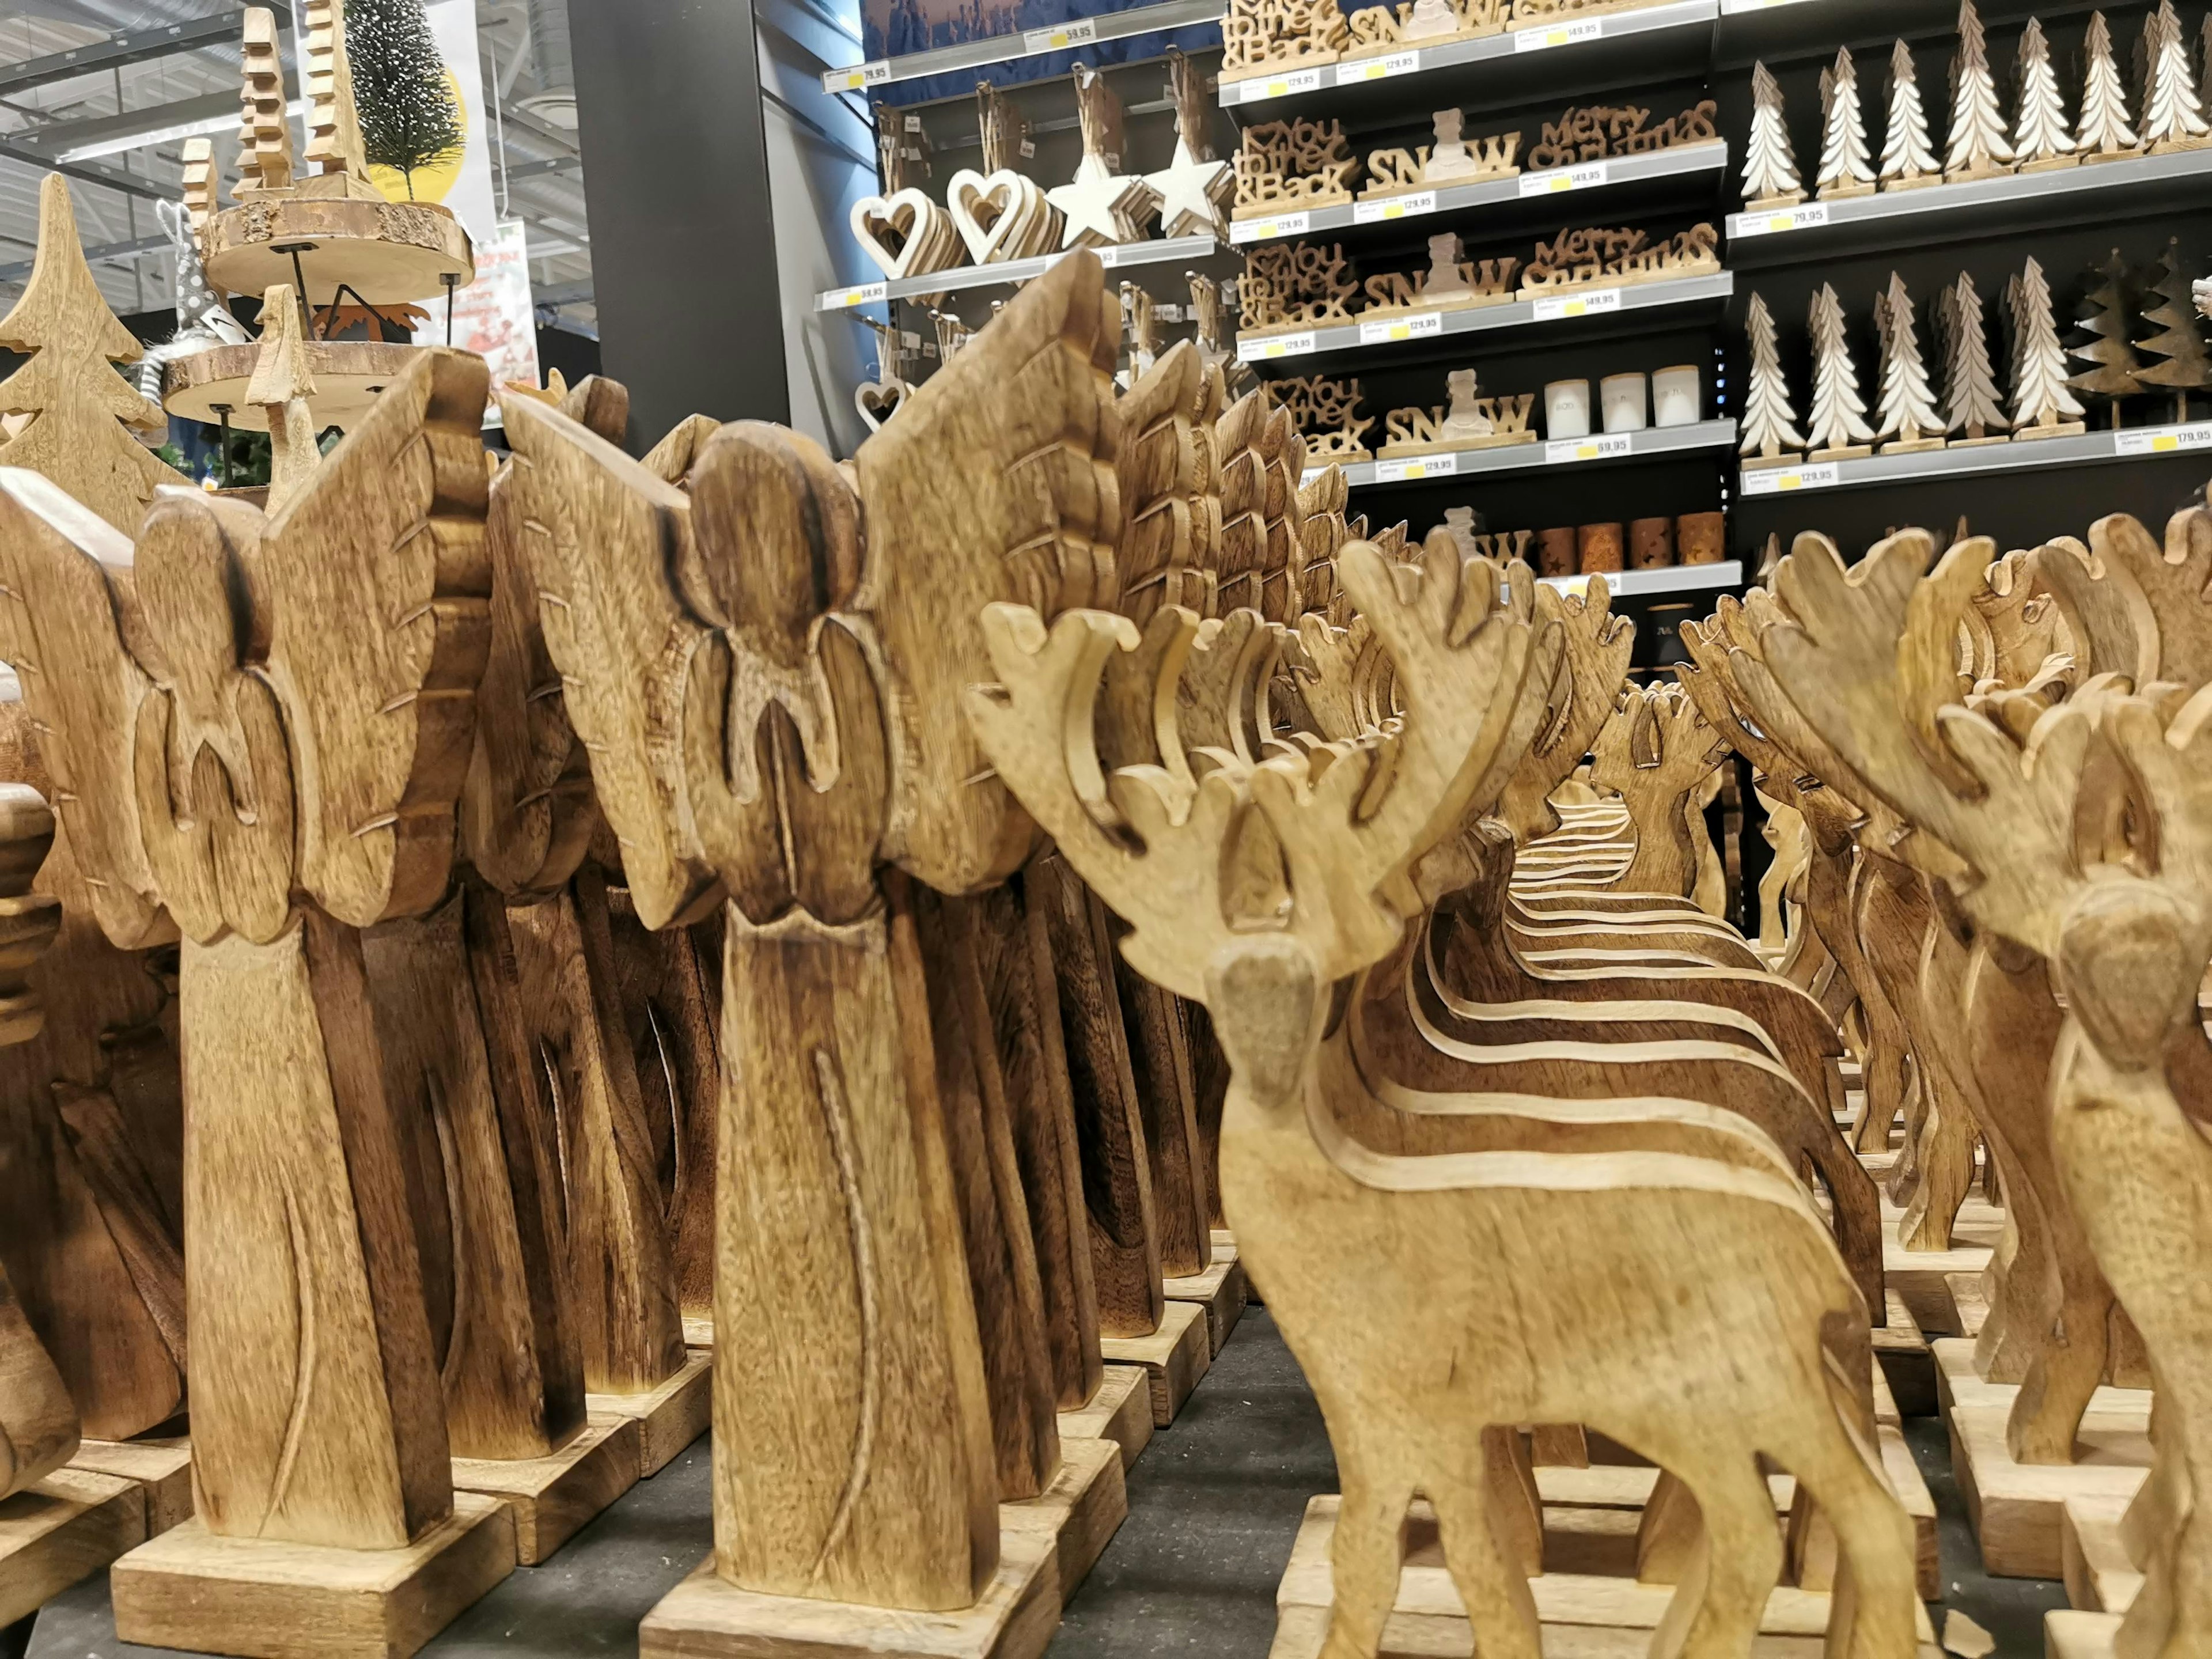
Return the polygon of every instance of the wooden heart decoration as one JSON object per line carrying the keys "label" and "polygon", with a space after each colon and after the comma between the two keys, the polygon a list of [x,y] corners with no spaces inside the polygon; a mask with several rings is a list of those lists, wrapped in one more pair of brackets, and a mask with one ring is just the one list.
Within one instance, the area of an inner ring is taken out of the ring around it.
{"label": "wooden heart decoration", "polygon": [[947,206],[954,223],[974,262],[980,264],[988,260],[993,232],[1005,227],[1021,203],[1023,178],[1007,169],[986,176],[967,168],[954,173],[947,188]]}
{"label": "wooden heart decoration", "polygon": [[872,432],[878,431],[896,412],[911,389],[906,383],[894,377],[882,381],[863,381],[856,386],[854,395],[855,407],[860,417]]}
{"label": "wooden heart decoration", "polygon": [[902,191],[889,199],[880,196],[864,197],[853,204],[848,217],[854,235],[871,258],[890,278],[902,275],[902,261],[916,240],[914,234],[927,201],[919,205],[905,198],[921,194],[917,191]]}
{"label": "wooden heart decoration", "polygon": [[1022,258],[1034,250],[1030,246],[1039,214],[1048,210],[1041,189],[1031,180],[1010,172],[992,176],[994,186],[1003,182],[1011,193],[1010,206],[990,228],[984,247],[977,252],[976,263],[986,264]]}

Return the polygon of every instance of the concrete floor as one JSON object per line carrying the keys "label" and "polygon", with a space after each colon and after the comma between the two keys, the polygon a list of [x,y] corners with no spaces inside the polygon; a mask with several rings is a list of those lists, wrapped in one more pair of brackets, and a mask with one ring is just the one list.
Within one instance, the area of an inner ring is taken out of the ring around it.
{"label": "concrete floor", "polygon": [[[1264,1659],[1274,1632],[1273,1595],[1309,1497],[1336,1489],[1334,1465],[1317,1407],[1264,1308],[1252,1307],[1174,1426],[1158,1431],[1128,1479],[1129,1517],[1067,1609],[1048,1659],[1160,1659],[1200,1653],[1211,1659]],[[708,1443],[703,1437],[671,1467],[633,1490],[544,1566],[518,1571],[423,1650],[436,1659],[635,1653],[638,1621],[711,1548]],[[1909,1419],[1906,1436],[1939,1506],[1946,1604],[1930,1610],[1940,1638],[1946,1607],[1961,1610],[1996,1638],[1997,1659],[2033,1659],[2043,1653],[2042,1612],[2066,1604],[2057,1583],[1985,1578],[1949,1471],[1948,1443],[1938,1419]],[[104,1573],[49,1603],[29,1634],[28,1659],[118,1659],[161,1652],[116,1641]],[[0,1659],[20,1657],[11,1632],[0,1633]]]}

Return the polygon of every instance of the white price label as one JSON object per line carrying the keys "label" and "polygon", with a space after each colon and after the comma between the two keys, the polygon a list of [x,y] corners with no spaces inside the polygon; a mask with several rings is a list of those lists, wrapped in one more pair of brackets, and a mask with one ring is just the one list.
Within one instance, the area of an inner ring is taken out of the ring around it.
{"label": "white price label", "polygon": [[1403,317],[1360,322],[1360,343],[1363,346],[1438,336],[1441,332],[1442,313],[1428,311]]}
{"label": "white price label", "polygon": [[1301,489],[1309,486],[1325,476],[1328,469],[1327,466],[1307,468],[1302,472],[1300,481]]}
{"label": "white price label", "polygon": [[1231,228],[1231,241],[1237,244],[1304,234],[1310,230],[1310,213],[1303,211],[1265,219],[1255,219],[1233,222]]}
{"label": "white price label", "polygon": [[1247,362],[1271,360],[1310,354],[1316,350],[1316,333],[1309,331],[1249,339],[1240,337],[1237,349],[1238,361]]}
{"label": "white price label", "polygon": [[1024,31],[1023,37],[1024,52],[1032,54],[1049,52],[1092,41],[1096,37],[1096,20],[1086,19],[1055,26],[1048,28]]}
{"label": "white price label", "polygon": [[1621,305],[1621,289],[1615,288],[1593,290],[1571,295],[1538,296],[1533,301],[1533,320],[1541,321],[1580,317],[1619,311]]}
{"label": "white price label", "polygon": [[1415,481],[1456,475],[1457,458],[1449,453],[1416,459],[1379,459],[1376,464],[1374,479],[1378,483]]}
{"label": "white price label", "polygon": [[879,60],[825,72],[822,82],[825,90],[832,93],[859,90],[886,82],[890,79],[890,67],[888,60]]}
{"label": "white price label", "polygon": [[1825,226],[1830,222],[1829,206],[1824,203],[1808,203],[1791,208],[1741,213],[1732,217],[1730,236],[1741,238],[1784,233]]}
{"label": "white price label", "polygon": [[1340,86],[1389,78],[1419,72],[1421,67],[1420,52],[1410,51],[1354,63],[1339,64],[1335,70],[1335,84]]}
{"label": "white price label", "polygon": [[1586,574],[1579,574],[1572,576],[1545,579],[1548,585],[1562,593],[1587,599],[1591,576]]}
{"label": "white price label", "polygon": [[817,300],[817,309],[825,311],[855,307],[862,305],[886,301],[887,283],[878,282],[823,293]]}
{"label": "white price label", "polygon": [[1272,99],[1319,90],[1320,85],[1320,70],[1310,69],[1270,78],[1258,83],[1261,90],[1247,93],[1248,99],[1255,97]]}
{"label": "white price label", "polygon": [[1595,40],[1602,38],[1604,28],[1603,19],[1589,19],[1563,24],[1516,31],[1515,49],[1517,53]]}
{"label": "white price label", "polygon": [[1437,210],[1437,193],[1433,191],[1425,191],[1382,200],[1358,202],[1353,206],[1354,224],[1367,224],[1431,214]]}
{"label": "white price label", "polygon": [[1804,489],[1835,487],[1840,482],[1838,465],[1833,462],[1779,467],[1746,468],[1741,473],[1741,490],[1746,496],[1773,495]]}
{"label": "white price label", "polygon": [[1547,465],[1565,464],[1626,457],[1633,453],[1633,437],[1630,433],[1590,434],[1582,438],[1547,441],[1545,459]]}
{"label": "white price label", "polygon": [[2115,434],[2114,453],[2120,455],[2149,455],[2212,447],[2212,423],[2195,423],[2187,425],[2120,432]]}
{"label": "white price label", "polygon": [[1567,167],[1522,173],[1519,179],[1519,197],[1523,198],[1543,196],[1603,185],[1608,182],[1608,163],[1600,161]]}

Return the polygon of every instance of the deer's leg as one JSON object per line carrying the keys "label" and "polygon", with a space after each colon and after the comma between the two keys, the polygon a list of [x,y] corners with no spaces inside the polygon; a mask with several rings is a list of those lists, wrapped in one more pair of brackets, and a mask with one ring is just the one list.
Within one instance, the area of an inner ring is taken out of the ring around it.
{"label": "deer's leg", "polygon": [[1749,1654],[1767,1598],[1780,1577],[1784,1553],[1771,1492],[1754,1458],[1724,1455],[1701,1464],[1692,1459],[1674,1469],[1697,1498],[1705,1526],[1683,1565],[1682,1577],[1649,1650],[1653,1659],[1741,1659]]}
{"label": "deer's leg", "polygon": [[[1525,1516],[1502,1506],[1525,1501],[1508,1483],[1490,1479],[1484,1454],[1478,1449],[1431,1489],[1447,1567],[1468,1610],[1477,1652],[1487,1659],[1540,1659],[1540,1627],[1528,1577],[1540,1564],[1528,1559]],[[1535,1549],[1540,1553],[1540,1530]]]}
{"label": "deer's leg", "polygon": [[2060,1304],[2055,1316],[2039,1331],[2007,1424],[2008,1447],[2016,1462],[2028,1464],[2070,1465],[2080,1422],[2095,1390],[2106,1374],[2113,1295],[2089,1262],[2089,1273],[2061,1271]]}
{"label": "deer's leg", "polygon": [[1376,1659],[1386,1620],[1395,1600],[1402,1566],[1403,1527],[1413,1492],[1409,1482],[1376,1478],[1358,1449],[1340,1445],[1339,1458],[1343,1494],[1332,1548],[1334,1601],[1329,1632],[1319,1659]]}
{"label": "deer's leg", "polygon": [[1926,1108],[1917,1139],[1918,1181],[1898,1227],[1900,1241],[1907,1250],[1936,1251],[1950,1249],[1953,1224],[1972,1181],[1977,1127],[1947,1068],[1942,1063],[1926,1063],[1918,1067]]}
{"label": "deer's leg", "polygon": [[1827,1518],[1836,1537],[1838,1559],[1826,1653],[1829,1659],[1887,1659],[1913,1652],[1917,1570],[1913,1528],[1863,1445],[1845,1431],[1840,1415],[1823,1419],[1815,1428],[1820,1450],[1800,1454],[1790,1468]]}

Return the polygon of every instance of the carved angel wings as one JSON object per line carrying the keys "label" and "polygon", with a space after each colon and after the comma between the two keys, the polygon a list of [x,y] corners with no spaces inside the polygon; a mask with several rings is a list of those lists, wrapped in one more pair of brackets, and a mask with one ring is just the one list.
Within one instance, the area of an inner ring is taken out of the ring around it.
{"label": "carved angel wings", "polygon": [[157,942],[173,924],[204,942],[232,930],[265,941],[286,926],[295,890],[357,927],[423,908],[446,888],[453,848],[453,808],[472,732],[472,701],[488,640],[483,522],[486,481],[477,426],[489,379],[482,361],[462,352],[427,351],[277,516],[181,489],[161,494],[134,544],[34,473],[0,469],[0,657],[15,664],[57,781],[57,809],[82,864],[102,928],[125,949]]}

